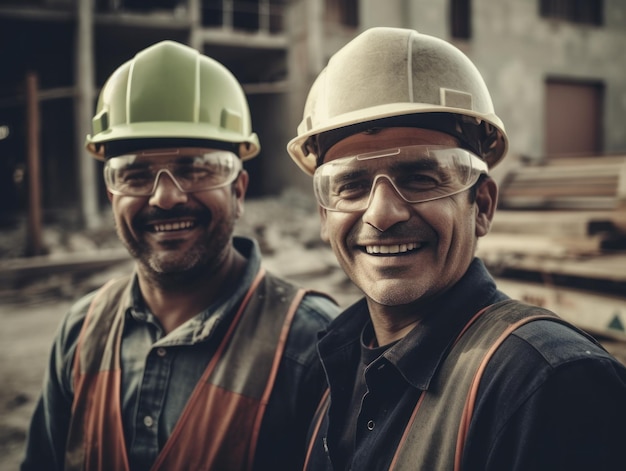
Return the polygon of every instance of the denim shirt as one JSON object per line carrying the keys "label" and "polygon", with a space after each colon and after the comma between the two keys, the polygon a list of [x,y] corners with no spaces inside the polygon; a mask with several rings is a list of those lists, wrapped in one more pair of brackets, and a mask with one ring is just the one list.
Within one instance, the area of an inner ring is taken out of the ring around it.
{"label": "denim shirt", "polygon": [[[228,324],[255,277],[261,265],[260,251],[255,241],[237,236],[233,244],[248,261],[243,279],[206,309],[168,334],[164,333],[154,315],[144,307],[135,275],[132,305],[126,307],[126,316],[121,349],[122,375],[121,395],[124,432],[131,470],[148,470],[171,433],[197,382],[207,366],[224,326]],[[262,426],[255,461],[255,469],[292,469],[300,464],[303,457],[305,432],[324,386],[324,378],[315,350],[316,335],[338,312],[338,307],[325,297],[311,293],[306,295],[297,310]],[[75,304],[61,326],[55,340],[42,396],[37,406],[29,432],[25,461],[21,469],[63,469],[64,449],[73,396],[72,367],[77,338],[93,294],[90,294]]]}
{"label": "denim shirt", "polygon": [[[622,450],[626,435],[626,368],[595,343],[568,327],[550,321],[535,321],[515,331],[496,352],[483,375],[465,448],[462,469],[474,471],[584,469],[624,469]],[[480,260],[475,259],[462,280],[429,305],[429,313],[416,328],[365,366],[361,366],[363,348],[362,334],[370,322],[366,303],[361,299],[331,323],[318,346],[330,386],[331,403],[312,448],[308,470],[387,470],[413,410],[422,393],[428,390],[452,343],[468,320],[482,308],[507,298],[496,285]],[[355,376],[360,370],[365,392],[353,402]],[[345,447],[345,424],[356,424],[351,447]],[[456,443],[443,443],[439,446],[454,447]],[[417,462],[414,469],[423,469]]]}

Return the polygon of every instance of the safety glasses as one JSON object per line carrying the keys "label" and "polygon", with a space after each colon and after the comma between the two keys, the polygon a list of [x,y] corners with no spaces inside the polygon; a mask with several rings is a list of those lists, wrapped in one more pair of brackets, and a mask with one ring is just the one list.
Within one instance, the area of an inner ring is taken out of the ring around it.
{"label": "safety glasses", "polygon": [[170,149],[159,151],[149,151],[112,157],[106,161],[104,168],[104,177],[107,188],[112,194],[131,196],[148,196],[153,194],[156,189],[159,178],[165,173],[171,179],[180,191],[190,193],[221,188],[233,182],[237,177],[242,169],[242,162],[232,151],[185,148],[183,149]]}
{"label": "safety glasses", "polygon": [[350,212],[363,211],[368,208],[375,186],[384,179],[388,181],[403,200],[412,204],[425,202],[447,197],[464,191],[474,185],[481,174],[486,174],[488,170],[487,163],[465,149],[442,146],[416,145],[339,158],[323,164],[316,169],[313,179],[316,198],[322,207],[331,211]]}

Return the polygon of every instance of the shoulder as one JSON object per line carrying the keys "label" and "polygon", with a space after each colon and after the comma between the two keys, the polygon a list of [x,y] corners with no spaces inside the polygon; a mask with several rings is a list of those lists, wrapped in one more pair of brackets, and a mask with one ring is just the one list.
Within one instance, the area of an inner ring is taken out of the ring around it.
{"label": "shoulder", "polygon": [[521,403],[531,396],[547,391],[558,391],[564,395],[570,390],[598,386],[597,393],[602,394],[599,389],[618,391],[622,394],[626,394],[626,367],[609,353],[592,337],[567,323],[550,320],[535,320],[520,327],[510,334],[494,354],[486,369],[480,386],[485,391],[499,391],[518,398]]}
{"label": "shoulder", "polygon": [[55,378],[64,390],[71,391],[72,387],[71,381],[73,360],[81,331],[88,311],[96,292],[96,290],[80,298],[72,305],[63,318],[58,328],[53,341],[50,359],[50,365],[49,378]]}
{"label": "shoulder", "polygon": [[318,333],[324,330],[333,319],[336,318],[340,311],[339,306],[330,298],[322,294],[307,292],[302,299],[297,309],[294,317],[290,337],[299,339],[295,344],[312,343],[316,343],[318,339]]}
{"label": "shoulder", "polygon": [[325,327],[329,322],[336,318],[341,310],[336,301],[329,295],[323,292],[307,289],[270,272],[266,272],[266,279],[271,287],[270,289],[280,293],[291,291],[294,297],[298,290],[303,290],[304,294],[297,308],[294,321],[299,321],[304,322],[311,328],[318,330]]}
{"label": "shoulder", "polygon": [[[126,276],[112,279],[99,288],[88,293],[79,298],[70,308],[64,317],[57,333],[56,344],[66,350],[70,349],[77,341],[84,323],[94,303],[113,302],[116,309],[119,302],[115,296],[110,299],[102,294],[108,294],[112,291],[111,287],[114,287],[116,292],[127,288],[130,277]],[[106,304],[110,308],[111,304]]]}
{"label": "shoulder", "polygon": [[304,296],[298,310],[303,312],[300,314],[309,317],[320,323],[320,327],[324,327],[339,315],[341,309],[335,300],[324,293],[313,291],[308,291]]}
{"label": "shoulder", "polygon": [[608,353],[594,340],[573,326],[552,320],[535,320],[518,328],[509,335],[496,351],[487,366],[481,379],[467,442],[466,458],[479,464],[468,469],[615,469],[615,456],[621,463],[626,419],[626,367]]}
{"label": "shoulder", "polygon": [[571,362],[582,360],[586,361],[591,359],[617,361],[593,338],[575,327],[564,322],[557,322],[549,320],[538,320],[526,324],[515,330],[512,334],[512,341],[518,340],[518,348],[527,349],[537,354],[541,360],[552,367],[556,367]]}
{"label": "shoulder", "polygon": [[316,347],[319,335],[338,314],[340,309],[333,300],[321,294],[307,292],[302,299],[295,313],[288,338],[285,355],[300,364],[309,364],[313,362],[317,362],[317,352]]}
{"label": "shoulder", "polygon": [[[581,359],[598,358],[612,358],[595,338],[556,314],[546,309],[509,299],[495,305],[489,314],[481,317],[487,318],[486,323],[480,324],[482,319],[475,323],[480,326],[480,331],[491,326],[497,332],[503,328],[498,326],[509,326],[510,334],[504,338],[502,345],[494,355],[505,361],[511,353],[525,354],[524,358],[536,356],[538,362],[542,362],[551,367],[557,367],[561,364]],[[503,355],[499,350],[506,351],[508,355]],[[485,337],[479,332],[478,337]]]}

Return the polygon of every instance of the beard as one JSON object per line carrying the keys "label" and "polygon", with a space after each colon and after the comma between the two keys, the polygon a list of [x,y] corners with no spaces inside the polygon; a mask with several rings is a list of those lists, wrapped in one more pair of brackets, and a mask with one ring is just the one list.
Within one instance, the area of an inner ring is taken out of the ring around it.
{"label": "beard", "polygon": [[[230,214],[223,214],[220,223],[211,228],[213,217],[210,211],[171,210],[166,212],[157,208],[136,218],[133,222],[133,233],[125,226],[117,224],[117,235],[131,255],[137,262],[142,273],[159,286],[170,289],[188,286],[198,281],[203,275],[217,271],[229,251],[234,230],[235,218]],[[190,247],[181,240],[173,239],[159,242],[158,248],[144,240],[142,236],[150,232],[150,220],[178,219],[183,217],[193,218],[195,224],[194,231],[202,230],[198,240]]]}

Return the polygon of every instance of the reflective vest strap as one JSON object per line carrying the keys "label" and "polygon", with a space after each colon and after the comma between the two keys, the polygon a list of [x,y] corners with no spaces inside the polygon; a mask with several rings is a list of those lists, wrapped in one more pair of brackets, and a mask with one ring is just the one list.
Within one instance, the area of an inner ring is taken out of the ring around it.
{"label": "reflective vest strap", "polygon": [[484,357],[474,376],[470,390],[466,398],[465,404],[459,427],[455,455],[455,463],[454,467],[455,471],[460,471],[463,451],[471,420],[477,395],[478,388],[484,372],[488,363],[497,349],[511,333],[523,325],[536,320],[555,320],[554,316],[548,315],[536,315],[518,321],[508,327],[492,345],[487,352]]}
{"label": "reflective vest strap", "polygon": [[[182,464],[176,464],[176,458],[172,458],[172,451],[178,442],[184,439],[185,430],[191,421],[195,421],[199,416],[201,410],[210,411],[215,409],[211,404],[226,404],[230,406],[237,405],[221,410],[219,417],[224,424],[235,421],[240,422],[244,418],[234,419],[238,411],[246,410],[250,412],[254,411],[254,405],[244,406],[244,401],[242,397],[237,397],[228,393],[228,391],[213,387],[210,383],[209,379],[221,359],[252,297],[258,289],[261,282],[266,276],[265,268],[261,268],[257,274],[241,303],[223,338],[211,359],[179,418],[175,427],[160,453],[151,470],[167,469],[171,466],[175,469]],[[205,458],[211,462],[216,459],[221,448],[214,440],[215,446],[211,448],[208,443],[204,447]],[[212,424],[215,418],[209,415],[204,420]],[[201,402],[205,403],[201,409],[196,405]]]}
{"label": "reflective vest strap", "polygon": [[303,470],[307,469],[309,463],[313,448],[315,444],[323,421],[330,404],[330,389],[327,388],[324,393],[317,408],[311,423],[314,424],[304,463]]}
{"label": "reflective vest strap", "polygon": [[[260,430],[267,404],[271,395],[293,320],[305,292],[282,280],[267,274],[251,287],[251,295],[246,297],[201,379],[195,389],[175,427],[151,471],[162,471],[176,469],[246,471],[252,467]],[[201,446],[188,446],[197,441],[202,442]]]}
{"label": "reflective vest strap", "polygon": [[465,328],[437,372],[429,389],[423,392],[417,404],[393,459],[390,470],[403,470],[414,469],[417,462],[422,469],[459,469],[467,432],[472,415],[476,393],[483,373],[493,354],[505,339],[516,329],[529,322],[542,319],[559,320],[554,314],[546,310],[514,301],[508,300],[493,305],[471,320],[469,326]]}
{"label": "reflective vest strap", "polygon": [[272,366],[266,387],[262,397],[253,428],[249,455],[248,470],[253,469],[253,463],[263,418],[274,386],[276,377],[279,367],[286,345],[291,326],[297,310],[306,293],[304,289],[299,288],[291,303],[284,322],[273,361]]}
{"label": "reflective vest strap", "polygon": [[78,339],[73,365],[74,399],[72,406],[72,415],[66,448],[65,463],[66,471],[87,469],[103,471],[113,469],[123,471],[129,469],[126,453],[121,416],[120,394],[121,370],[119,359],[119,338],[115,335],[109,335],[110,331],[116,332],[121,329],[121,319],[119,315],[100,316],[102,311],[115,314],[118,304],[118,296],[128,285],[129,277],[109,281],[96,294],[90,305]]}

